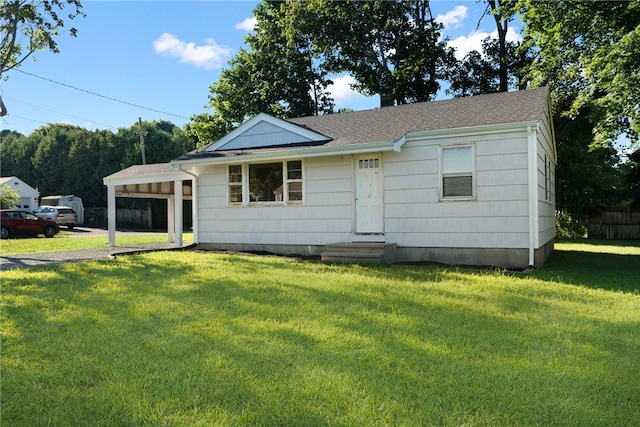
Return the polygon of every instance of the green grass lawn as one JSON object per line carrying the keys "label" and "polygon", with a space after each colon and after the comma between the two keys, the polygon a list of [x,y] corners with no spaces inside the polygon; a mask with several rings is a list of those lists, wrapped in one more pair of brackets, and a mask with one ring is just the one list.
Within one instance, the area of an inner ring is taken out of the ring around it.
{"label": "green grass lawn", "polygon": [[376,266],[336,265],[287,258],[218,254],[203,252],[163,252],[45,268],[1,272],[2,357],[1,402],[2,425],[108,426],[169,425],[174,426],[245,425],[421,425],[470,426],[521,425],[637,426],[640,410],[640,243],[629,244],[561,242],[548,265],[528,275],[433,266]]}
{"label": "green grass lawn", "polygon": [[[69,232],[62,231],[61,233],[52,238],[45,238],[44,236],[30,237],[14,237],[7,239],[0,240],[0,255],[32,253],[97,248],[106,246],[108,242],[107,236],[97,237],[72,237]],[[167,243],[167,233],[141,233],[138,235],[121,235],[117,236],[116,241],[117,246],[127,246],[154,243]],[[183,241],[191,241],[193,238],[193,233],[183,233]]]}

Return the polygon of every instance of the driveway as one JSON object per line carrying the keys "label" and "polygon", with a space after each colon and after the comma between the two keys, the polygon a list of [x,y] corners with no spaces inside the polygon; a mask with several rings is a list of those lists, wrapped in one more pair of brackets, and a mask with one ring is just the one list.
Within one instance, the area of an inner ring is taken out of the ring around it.
{"label": "driveway", "polygon": [[[13,254],[0,256],[0,270],[6,270],[44,266],[67,263],[88,261],[109,258],[129,254],[133,254],[150,251],[173,250],[183,250],[195,247],[195,245],[188,244],[180,248],[175,248],[175,243],[152,243],[139,245],[110,247],[106,246],[98,248],[72,250],[49,252],[44,252],[21,254]],[[96,228],[79,227],[72,230],[61,229],[61,231],[69,232],[72,238],[107,236],[108,232],[104,229]],[[160,232],[148,232],[116,231],[116,243],[118,236],[129,235],[152,234],[167,234]]]}

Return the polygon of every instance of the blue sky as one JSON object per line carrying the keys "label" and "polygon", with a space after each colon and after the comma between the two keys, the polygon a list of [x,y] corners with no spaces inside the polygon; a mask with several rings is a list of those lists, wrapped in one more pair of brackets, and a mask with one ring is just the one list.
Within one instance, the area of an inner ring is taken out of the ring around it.
{"label": "blue sky", "polygon": [[[0,92],[9,113],[0,120],[0,129],[11,129],[26,135],[47,123],[66,123],[93,129],[109,129],[113,131],[132,126],[140,117],[144,120],[168,120],[182,127],[192,115],[212,111],[206,107],[209,86],[217,80],[221,70],[244,44],[244,38],[251,29],[252,11],[257,1],[100,1],[84,0],[82,9],[87,16],[68,22],[58,38],[60,53],[37,52],[34,61],[28,59],[20,68],[6,73],[7,81],[0,81]],[[478,22],[485,5],[474,0],[432,1],[432,10],[446,26],[445,35],[458,50],[459,56],[474,48],[479,48],[481,40],[496,29],[492,18],[485,17],[478,28]],[[331,90],[338,108],[348,107],[357,110],[377,107],[379,100],[359,95],[349,89],[350,76],[342,75],[335,78],[335,85]],[[78,37],[69,37],[67,29],[72,26],[78,29]],[[510,35],[516,39],[518,27]]]}

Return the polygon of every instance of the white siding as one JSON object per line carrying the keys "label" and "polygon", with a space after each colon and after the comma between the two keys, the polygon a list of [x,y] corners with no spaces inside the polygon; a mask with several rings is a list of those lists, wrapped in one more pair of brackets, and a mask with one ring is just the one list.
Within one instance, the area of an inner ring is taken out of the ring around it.
{"label": "white siding", "polygon": [[[502,133],[464,138],[463,137],[410,141],[404,144],[401,153],[385,153],[384,161],[385,181],[385,221],[386,241],[402,247],[502,248],[526,248],[528,243],[527,166],[527,135],[525,130],[517,132]],[[473,143],[475,148],[475,200],[441,201],[439,197],[438,145]]]}
{"label": "white siding", "polygon": [[[445,137],[438,139],[408,140],[399,152],[383,152],[384,190],[384,219],[385,241],[403,247],[478,248],[529,248],[527,130],[514,131],[470,137]],[[291,206],[274,205],[228,206],[227,166],[209,166],[198,171],[199,217],[199,239],[200,243],[275,245],[323,245],[352,239],[354,223],[353,156],[304,159],[304,204]],[[474,200],[440,200],[438,145],[472,143],[475,151]],[[542,244],[552,227],[553,205],[545,202],[546,208],[540,207]],[[549,145],[544,137],[546,130],[539,133],[540,143]]]}
{"label": "white siding", "polygon": [[[556,156],[555,147],[553,139],[552,126],[548,112],[544,115],[545,119],[540,124],[540,128],[537,134],[537,150],[538,156],[537,160],[538,170],[537,174],[538,178],[538,208],[539,224],[538,247],[541,247],[555,237],[555,199],[556,189],[555,184],[556,162]],[[548,202],[545,197],[545,154],[550,161],[550,169],[548,172],[550,175],[550,184],[551,198]]]}
{"label": "white siding", "polygon": [[352,165],[350,156],[328,158],[310,159],[304,160],[304,204],[291,206],[273,205],[230,206],[227,202],[227,166],[210,167],[198,180],[201,202],[199,206],[200,230],[200,243],[245,244],[259,244],[321,245],[350,239],[352,232],[352,202],[353,198],[351,181]]}

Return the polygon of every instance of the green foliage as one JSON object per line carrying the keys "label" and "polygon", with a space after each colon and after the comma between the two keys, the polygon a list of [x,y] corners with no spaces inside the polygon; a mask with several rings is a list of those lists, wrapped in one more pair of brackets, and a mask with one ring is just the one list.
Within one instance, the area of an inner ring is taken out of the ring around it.
{"label": "green foliage", "polygon": [[[54,53],[59,53],[55,39],[64,25],[64,19],[62,15],[69,6],[73,11],[66,13],[66,18],[71,19],[84,15],[81,11],[81,0],[46,0],[42,1],[26,0],[1,0],[0,5],[0,53],[0,77],[6,71],[19,66],[27,58],[37,51],[48,49]],[[71,28],[69,32],[72,36],[76,36],[76,28]]]}
{"label": "green foliage", "polygon": [[[38,189],[41,195],[73,194],[83,199],[85,207],[106,206],[106,193],[102,180],[106,176],[132,165],[143,163],[139,143],[138,123],[128,128],[119,129],[117,133],[104,130],[90,131],[79,127],[60,124],[53,124],[41,127],[26,137],[14,132],[3,133],[0,143],[0,154],[2,161],[2,174],[8,176],[18,176]],[[167,162],[195,148],[194,139],[172,123],[165,121],[143,122],[147,162],[152,163]]]}
{"label": "green foliage", "polygon": [[530,60],[529,52],[519,44],[511,42],[506,42],[502,55],[501,53],[498,39],[485,38],[482,44],[482,53],[474,50],[467,54],[464,59],[451,68],[448,75],[451,84],[446,92],[456,97],[470,96],[497,92],[501,91],[500,67],[503,62],[505,66],[507,89],[523,89],[525,84],[522,79],[523,69]]}
{"label": "green foliage", "polygon": [[0,184],[0,209],[11,209],[16,207],[20,201],[20,197],[18,192],[12,189],[9,185],[5,184]]}
{"label": "green foliage", "polygon": [[[588,218],[595,213],[598,207],[616,205],[624,199],[624,177],[618,166],[620,160],[617,152],[611,145],[599,146],[593,146],[592,117],[588,111],[584,110],[578,114],[571,117],[566,116],[556,117],[554,124],[556,139],[558,162],[556,169],[556,208],[563,213],[563,217],[570,218],[566,225],[576,224],[567,228],[572,232],[580,234],[581,227],[586,227]],[[556,104],[561,110],[562,104]]]}
{"label": "green foliage", "polygon": [[561,239],[575,239],[587,237],[587,219],[589,219],[582,216],[576,219],[571,214],[568,209],[556,211],[556,238]]}
{"label": "green foliage", "polygon": [[568,115],[576,114],[582,109],[587,108],[593,117],[595,144],[606,145],[624,132],[637,144],[640,133],[640,90],[640,75],[638,71],[640,64],[640,1],[575,1],[551,2],[544,0],[520,0],[516,9],[524,22],[528,43],[537,53],[528,74],[529,80],[536,85],[549,85],[553,90],[555,99],[572,99],[570,109],[562,112]]}
{"label": "green foliage", "polygon": [[630,205],[635,209],[640,210],[640,149],[637,149],[629,154],[627,162],[621,167],[623,169],[627,187],[626,195],[628,196]]}
{"label": "green foliage", "polygon": [[374,1],[368,2],[315,0],[311,1],[294,1],[291,9],[294,19],[289,31],[295,31],[299,26],[308,34],[326,57],[326,68],[333,72],[348,72],[358,81],[354,88],[366,95],[391,95],[397,104],[432,100],[441,86],[439,81],[446,78],[448,68],[455,63],[454,51],[447,46],[447,40],[441,37],[442,25],[436,22],[432,14],[428,0],[407,1]]}
{"label": "green foliage", "polygon": [[160,253],[37,269],[2,272],[1,318],[3,327],[1,415],[6,425],[359,425],[633,425],[639,417],[640,381],[640,297],[637,283],[639,248],[590,245],[558,244],[557,260],[529,276],[431,266],[379,266],[333,265],[275,257],[253,257],[200,252]]}
{"label": "green foliage", "polygon": [[285,3],[276,1],[268,1],[259,4],[254,11],[254,15],[258,21],[254,33],[247,36],[246,41],[250,50],[241,49],[229,63],[229,68],[223,70],[218,80],[210,87],[209,104],[213,109],[213,115],[203,114],[194,117],[189,126],[189,133],[198,137],[200,146],[210,143],[223,136],[249,118],[262,112],[281,118],[297,117],[333,112],[333,100],[324,92],[328,85],[327,72],[316,65],[318,55],[314,50],[307,35],[299,33],[289,39],[283,27],[288,9]]}

